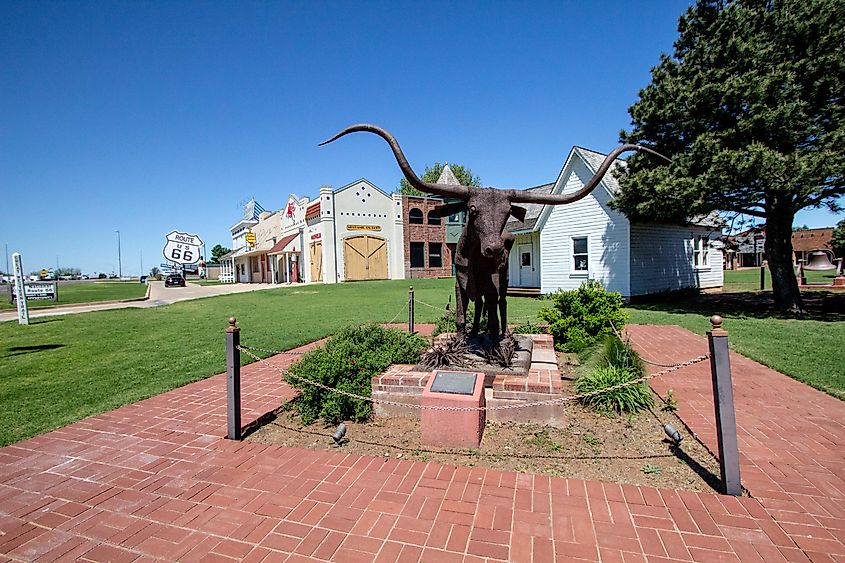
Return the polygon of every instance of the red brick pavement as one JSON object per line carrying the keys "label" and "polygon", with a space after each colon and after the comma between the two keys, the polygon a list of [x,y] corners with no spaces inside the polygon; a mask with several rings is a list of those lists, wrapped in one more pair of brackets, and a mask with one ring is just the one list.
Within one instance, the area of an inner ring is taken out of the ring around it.
{"label": "red brick pavement", "polygon": [[[845,408],[845,403],[736,353],[731,353],[731,361],[742,483],[767,512],[802,549],[845,560]],[[652,380],[653,389],[662,395],[670,388],[679,403],[678,414],[691,431],[713,452],[718,453],[709,361]],[[676,326],[629,326],[627,330],[633,345],[644,358],[660,363],[674,363],[708,352],[707,339]],[[661,368],[651,366],[653,373]]]}
{"label": "red brick pavement", "polygon": [[[782,473],[771,478],[785,498],[741,498],[433,464],[227,441],[225,435],[225,378],[219,375],[37,437],[0,449],[0,560],[38,560],[146,561],[154,559],[220,561],[481,561],[485,559],[520,561],[805,561],[842,559],[842,514],[835,511],[841,488],[831,474],[842,476],[842,460],[800,466],[805,489],[800,489],[790,452],[809,447],[785,442],[769,443],[772,465]],[[254,365],[242,369],[245,423],[265,414],[292,394],[271,366]],[[690,367],[672,381],[684,412],[697,400],[706,403],[706,390],[696,391],[699,377],[684,377]],[[778,427],[780,438],[800,437],[800,409],[788,427]],[[745,388],[776,395],[781,378]],[[825,433],[811,437],[817,444],[843,435],[829,423]],[[690,334],[677,348],[689,353],[701,338]],[[750,428],[752,438],[760,440],[772,429]],[[805,393],[783,378],[792,399]],[[815,408],[810,415],[815,421],[835,414]],[[279,368],[289,363],[293,357],[285,355],[270,360]],[[758,476],[748,469],[753,494]],[[760,420],[784,420],[786,413]],[[797,522],[799,513],[813,518]],[[813,498],[812,512],[803,506]]]}

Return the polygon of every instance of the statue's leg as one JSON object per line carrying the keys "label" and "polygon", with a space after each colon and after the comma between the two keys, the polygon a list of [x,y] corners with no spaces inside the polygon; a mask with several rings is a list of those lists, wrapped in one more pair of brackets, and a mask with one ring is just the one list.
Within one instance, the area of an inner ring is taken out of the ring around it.
{"label": "statue's leg", "polygon": [[497,301],[496,297],[492,295],[488,295],[485,299],[485,305],[488,317],[487,326],[487,332],[494,340],[499,334],[499,323],[497,307]]}
{"label": "statue's leg", "polygon": [[482,298],[479,295],[479,299],[475,302],[474,307],[474,316],[472,329],[469,336],[473,337],[477,336],[479,332],[480,322],[482,310],[483,302]]}
{"label": "statue's leg", "polygon": [[498,302],[501,324],[501,333],[503,337],[508,333],[507,326],[507,305],[506,294],[502,293],[499,298]]}
{"label": "statue's leg", "polygon": [[466,290],[459,285],[461,284],[456,282],[455,290],[456,304],[456,332],[458,336],[464,336],[466,332],[466,313],[467,301]]}

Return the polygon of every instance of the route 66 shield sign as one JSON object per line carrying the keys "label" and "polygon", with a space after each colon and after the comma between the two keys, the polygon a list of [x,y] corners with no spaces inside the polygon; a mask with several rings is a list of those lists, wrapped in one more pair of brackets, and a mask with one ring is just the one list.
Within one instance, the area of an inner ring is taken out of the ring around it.
{"label": "route 66 shield sign", "polygon": [[196,262],[201,258],[200,254],[200,250],[204,243],[198,235],[175,231],[171,231],[166,237],[166,243],[163,249],[163,254],[166,260],[180,264],[191,264]]}

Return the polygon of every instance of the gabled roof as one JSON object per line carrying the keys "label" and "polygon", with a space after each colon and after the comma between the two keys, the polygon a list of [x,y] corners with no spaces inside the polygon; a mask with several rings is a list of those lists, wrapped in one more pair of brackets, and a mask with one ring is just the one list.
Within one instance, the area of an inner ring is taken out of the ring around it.
{"label": "gabled roof", "polygon": [[443,167],[440,176],[436,183],[440,184],[455,185],[460,185],[459,181],[454,174],[454,173],[448,163]]}
{"label": "gabled roof", "polygon": [[391,196],[385,192],[380,188],[374,184],[364,178],[359,178],[359,179],[348,184],[334,191],[334,195],[335,194],[350,188],[362,182],[368,185],[368,186],[381,193],[386,197],[390,198]]}
{"label": "gabled roof", "polygon": [[[512,217],[510,218],[504,229],[511,232],[524,232],[533,230],[537,222],[544,207],[544,204],[537,204],[532,203],[528,204],[517,204],[526,209],[525,221],[521,222]],[[536,193],[549,194],[554,186],[554,182],[526,189],[524,190]]]}
{"label": "gabled roof", "polygon": [[[594,173],[606,155],[577,146],[573,146],[568,155],[560,172],[549,193],[556,194],[561,194],[566,186],[566,182],[570,175],[577,161],[584,162],[590,172]],[[538,231],[542,229],[550,214],[554,206],[548,205],[543,205],[538,218],[531,230]],[[612,197],[614,193],[608,183],[609,178],[613,175],[610,172],[604,176],[599,185],[605,189]],[[614,177],[613,180],[613,188],[618,191],[619,187]],[[617,159],[617,162],[625,162]]]}
{"label": "gabled roof", "polygon": [[[573,146],[550,193],[561,194],[577,160],[583,162],[591,174],[595,174],[608,155],[578,146]],[[621,188],[614,174],[617,165],[623,167],[627,165],[626,161],[617,158],[614,164],[604,176],[596,189],[601,185],[612,198],[620,192]],[[700,215],[690,219],[689,224],[714,228],[721,228],[724,223],[716,211],[705,215]],[[543,205],[538,219],[530,230],[536,231],[542,229],[554,205]]]}

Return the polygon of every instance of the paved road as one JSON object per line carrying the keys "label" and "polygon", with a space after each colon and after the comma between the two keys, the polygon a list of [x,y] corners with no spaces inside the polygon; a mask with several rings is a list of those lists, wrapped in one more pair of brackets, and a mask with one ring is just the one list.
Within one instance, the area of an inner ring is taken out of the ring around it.
{"label": "paved road", "polygon": [[[282,287],[285,285],[261,284],[225,284],[205,286],[189,283],[185,288],[173,287],[165,288],[163,282],[151,282],[151,289],[149,299],[141,301],[136,301],[117,303],[94,303],[62,306],[48,309],[30,308],[29,313],[31,318],[71,314],[85,312],[126,308],[146,308],[162,306],[177,302],[213,296],[263,290]],[[13,320],[17,319],[16,309],[0,311],[0,322]]]}

